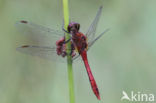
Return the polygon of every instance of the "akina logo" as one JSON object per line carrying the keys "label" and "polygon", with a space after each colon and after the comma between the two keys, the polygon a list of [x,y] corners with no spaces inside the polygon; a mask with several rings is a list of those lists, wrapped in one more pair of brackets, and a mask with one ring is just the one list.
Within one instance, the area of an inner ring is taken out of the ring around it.
{"label": "akina logo", "polygon": [[125,91],[122,91],[122,94],[121,101],[127,100],[128,101],[141,102],[151,102],[155,101],[154,98],[155,97],[154,94],[150,93],[146,94],[148,93],[145,93],[131,91],[129,96]]}

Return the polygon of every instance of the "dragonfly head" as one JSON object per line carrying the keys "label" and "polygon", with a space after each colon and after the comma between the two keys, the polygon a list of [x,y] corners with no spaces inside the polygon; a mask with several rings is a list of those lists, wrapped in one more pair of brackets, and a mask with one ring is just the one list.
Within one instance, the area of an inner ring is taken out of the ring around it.
{"label": "dragonfly head", "polygon": [[80,24],[79,23],[71,22],[68,26],[68,32],[72,34],[79,32]]}

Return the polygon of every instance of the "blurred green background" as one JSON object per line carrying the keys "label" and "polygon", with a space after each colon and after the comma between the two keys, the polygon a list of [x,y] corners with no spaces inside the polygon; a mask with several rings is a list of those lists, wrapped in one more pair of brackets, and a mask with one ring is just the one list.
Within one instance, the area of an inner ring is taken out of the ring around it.
{"label": "blurred green background", "polygon": [[[74,63],[74,75],[75,89],[76,103],[132,103],[127,101],[121,101],[122,93],[124,89],[129,95],[131,91],[156,94],[156,38],[156,0],[69,0],[70,12],[70,20],[81,23],[81,31],[85,33],[93,19],[100,5],[104,6],[102,14],[97,31],[97,35],[104,31],[107,28],[112,28],[108,33],[95,43],[88,53],[89,62],[99,88],[102,100],[99,102],[96,98],[91,89],[90,86],[83,62],[81,61]],[[0,0],[0,103],[69,103],[68,87],[67,68],[66,63],[57,63],[23,54],[16,51],[16,48],[24,44],[29,44],[29,40],[19,33],[14,25],[18,20],[27,20],[56,29],[60,29],[63,21],[62,6],[62,0]]]}

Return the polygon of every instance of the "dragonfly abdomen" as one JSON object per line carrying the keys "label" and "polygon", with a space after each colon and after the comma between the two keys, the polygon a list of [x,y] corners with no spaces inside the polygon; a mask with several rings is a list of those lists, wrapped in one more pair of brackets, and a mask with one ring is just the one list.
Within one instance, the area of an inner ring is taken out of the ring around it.
{"label": "dragonfly abdomen", "polygon": [[86,51],[85,50],[81,52],[81,55],[85,65],[86,69],[89,79],[92,89],[97,98],[100,100],[100,96],[98,88],[96,84],[96,82],[93,76],[88,62],[87,57]]}

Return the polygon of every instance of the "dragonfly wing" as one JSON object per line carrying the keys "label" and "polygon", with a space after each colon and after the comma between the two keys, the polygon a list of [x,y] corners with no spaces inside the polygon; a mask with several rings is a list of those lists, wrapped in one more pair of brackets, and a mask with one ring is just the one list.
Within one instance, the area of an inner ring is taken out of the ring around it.
{"label": "dragonfly wing", "polygon": [[[97,40],[94,40],[95,36],[96,28],[101,14],[102,10],[103,7],[101,6],[98,11],[95,18],[89,28],[86,34],[87,40],[88,38],[88,47],[92,46],[89,44],[89,43],[93,44],[94,43],[90,43],[94,41],[94,42]],[[78,55],[73,57],[73,60],[78,60],[80,57],[79,53]]]}
{"label": "dragonfly wing", "polygon": [[111,29],[107,29],[103,32],[93,40],[89,42],[88,43],[88,51],[89,49],[95,42],[96,41],[101,37],[107,32]]}
{"label": "dragonfly wing", "polygon": [[[92,41],[88,42],[88,45],[87,52],[90,48],[95,42],[96,41],[99,39],[101,38],[99,37],[102,37],[105,33],[109,31],[111,29],[107,29],[98,36],[94,39]],[[79,53],[78,55],[74,56],[73,59],[74,60],[78,60],[80,57]]]}
{"label": "dragonfly wing", "polygon": [[20,47],[19,48],[18,46],[17,51],[21,51],[20,52],[34,56],[36,56],[46,59],[54,61],[64,62],[67,60],[61,56],[58,56],[56,52],[56,48],[47,47],[43,46],[35,46],[29,45],[25,45]]}
{"label": "dragonfly wing", "polygon": [[[95,42],[96,41],[99,39],[101,38],[99,37],[102,37],[105,33],[109,31],[111,29],[107,29],[98,36],[94,39],[92,41],[88,42],[88,45],[87,52],[90,48]],[[77,55],[73,57],[74,62],[75,60],[79,60],[80,59],[80,55],[78,53]]]}
{"label": "dragonfly wing", "polygon": [[54,47],[52,46],[56,44],[54,43],[58,40],[59,40],[60,37],[64,36],[64,32],[63,31],[59,31],[55,30],[39,25],[37,25],[37,24],[26,21],[20,21],[15,24],[15,25],[20,32],[24,34],[28,37],[28,39],[32,40],[34,46],[35,45],[47,46]]}
{"label": "dragonfly wing", "polygon": [[78,54],[72,58],[73,61],[78,60],[80,59],[80,55]]}
{"label": "dragonfly wing", "polygon": [[98,11],[95,18],[89,28],[86,34],[88,41],[88,42],[92,41],[95,37],[95,34],[98,22],[101,15],[102,9],[104,7],[101,6]]}

